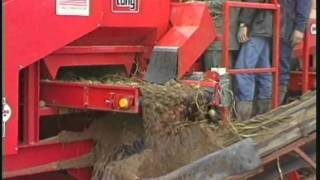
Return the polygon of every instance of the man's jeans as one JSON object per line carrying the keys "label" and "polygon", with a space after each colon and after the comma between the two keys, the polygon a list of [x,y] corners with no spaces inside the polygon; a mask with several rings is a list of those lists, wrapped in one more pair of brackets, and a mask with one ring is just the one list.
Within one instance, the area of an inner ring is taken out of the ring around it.
{"label": "man's jeans", "polygon": [[[260,100],[264,100],[271,99],[272,93],[272,77],[271,73],[261,73],[257,74],[241,74],[235,75],[236,87],[236,96],[239,101],[252,101],[255,99]],[[260,37],[250,37],[250,40],[242,45],[240,52],[235,65],[235,69],[256,68],[271,68],[270,55],[270,38]],[[257,89],[257,97],[254,96]]]}
{"label": "man's jeans", "polygon": [[288,43],[284,41],[282,41],[282,47],[281,68],[281,85],[287,86],[288,85],[290,80],[291,64],[293,49],[293,47]]}

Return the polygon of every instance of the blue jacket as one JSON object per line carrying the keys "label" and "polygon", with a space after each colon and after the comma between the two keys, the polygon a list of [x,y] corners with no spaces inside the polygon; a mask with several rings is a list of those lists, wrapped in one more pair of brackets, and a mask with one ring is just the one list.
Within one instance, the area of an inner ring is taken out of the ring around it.
{"label": "blue jacket", "polygon": [[298,30],[299,31],[304,32],[308,23],[311,10],[311,6],[312,4],[311,0],[282,0],[283,16],[283,22],[282,37],[284,41],[290,43],[291,45],[292,38],[292,34],[294,30]]}

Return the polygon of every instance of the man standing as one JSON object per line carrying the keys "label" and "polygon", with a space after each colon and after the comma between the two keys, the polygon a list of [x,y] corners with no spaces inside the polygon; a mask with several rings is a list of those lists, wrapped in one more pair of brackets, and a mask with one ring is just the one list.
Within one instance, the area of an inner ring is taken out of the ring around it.
{"label": "man standing", "polygon": [[311,0],[282,0],[283,15],[282,40],[282,46],[281,69],[281,78],[280,97],[281,103],[283,103],[285,96],[287,92],[287,87],[289,83],[291,67],[290,66],[292,58],[293,49],[297,44],[301,43],[304,37],[304,33],[308,22],[311,10]]}
{"label": "man standing", "polygon": [[[273,15],[271,10],[258,10],[249,8],[245,8],[241,10],[239,20],[240,24],[238,32],[238,40],[242,45],[235,66],[236,69],[256,68],[271,68],[270,55],[271,38],[273,33]],[[261,74],[241,74],[235,75],[236,89],[236,100],[237,120],[245,120],[250,118],[254,115],[263,113],[267,111],[271,108],[272,86],[272,77],[271,73],[265,73]],[[244,0],[248,2],[252,2],[267,3],[269,0]],[[257,109],[253,110],[253,105]],[[256,91],[258,95],[254,95]]]}

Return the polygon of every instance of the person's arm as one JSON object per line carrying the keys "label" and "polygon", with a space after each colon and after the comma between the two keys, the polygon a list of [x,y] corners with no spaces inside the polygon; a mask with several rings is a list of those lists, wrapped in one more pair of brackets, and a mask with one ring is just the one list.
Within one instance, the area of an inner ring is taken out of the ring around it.
{"label": "person's arm", "polygon": [[295,30],[297,30],[301,32],[304,32],[306,28],[310,15],[312,2],[310,1],[312,0],[297,0],[296,3],[297,1],[296,9]]}
{"label": "person's arm", "polygon": [[[252,8],[243,8],[240,10],[239,19],[239,23],[240,23],[237,36],[238,37],[238,41],[241,43],[247,42],[249,40],[248,33],[248,27],[250,27],[251,23],[252,22],[254,17],[255,17],[256,13],[257,10]],[[265,2],[265,0],[244,0],[244,2]]]}
{"label": "person's arm", "polygon": [[295,29],[293,33],[292,40],[292,46],[295,46],[303,41],[304,35],[305,30],[308,22],[311,10],[311,0],[296,0],[296,14],[295,25]]}
{"label": "person's arm", "polygon": [[[242,8],[240,12],[240,15],[239,20],[240,24],[250,25],[252,21],[255,16],[257,9],[249,8]],[[264,0],[243,0],[243,2],[254,2],[261,3],[266,1]]]}

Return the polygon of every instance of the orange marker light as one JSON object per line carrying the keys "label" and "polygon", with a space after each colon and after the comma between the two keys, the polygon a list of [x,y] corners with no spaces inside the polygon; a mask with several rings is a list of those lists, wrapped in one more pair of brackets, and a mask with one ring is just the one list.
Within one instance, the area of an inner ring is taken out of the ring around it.
{"label": "orange marker light", "polygon": [[129,102],[127,98],[121,98],[119,101],[119,107],[122,109],[128,109],[129,105]]}

